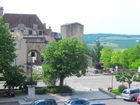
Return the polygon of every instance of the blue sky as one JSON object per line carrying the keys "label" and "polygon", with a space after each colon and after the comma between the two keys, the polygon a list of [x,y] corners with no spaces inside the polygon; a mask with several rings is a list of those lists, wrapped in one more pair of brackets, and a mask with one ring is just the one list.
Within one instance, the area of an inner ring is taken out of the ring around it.
{"label": "blue sky", "polygon": [[106,33],[127,34],[139,34],[140,36],[140,0],[0,0],[0,6],[4,6],[4,13],[22,13],[33,14],[37,14],[43,23],[46,23],[47,26],[51,26],[53,31],[60,32],[60,26],[64,24],[74,22],[78,22],[84,25],[84,32],[85,34],[90,33]]}

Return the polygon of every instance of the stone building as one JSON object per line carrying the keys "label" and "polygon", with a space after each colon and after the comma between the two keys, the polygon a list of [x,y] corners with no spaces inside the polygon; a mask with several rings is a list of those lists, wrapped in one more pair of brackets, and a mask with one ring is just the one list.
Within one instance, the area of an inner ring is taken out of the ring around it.
{"label": "stone building", "polygon": [[83,36],[84,26],[82,24],[75,22],[76,23],[72,23],[61,25],[61,32],[62,38],[66,38],[75,37],[81,42],[83,41],[82,36]]}
{"label": "stone building", "polygon": [[3,16],[4,22],[6,23],[12,36],[15,38],[16,46],[16,56],[17,56],[14,63],[18,65],[22,65],[27,73],[29,73],[29,70],[33,62],[36,65],[41,65],[43,60],[42,58],[42,54],[43,50],[47,45],[50,41],[54,40],[54,35],[50,26],[47,30],[46,25],[47,24],[43,24],[40,20],[37,15],[33,14],[18,14],[6,13],[3,15],[3,8],[0,8],[0,15]]}
{"label": "stone building", "polygon": [[0,7],[0,16],[3,16],[3,7]]}

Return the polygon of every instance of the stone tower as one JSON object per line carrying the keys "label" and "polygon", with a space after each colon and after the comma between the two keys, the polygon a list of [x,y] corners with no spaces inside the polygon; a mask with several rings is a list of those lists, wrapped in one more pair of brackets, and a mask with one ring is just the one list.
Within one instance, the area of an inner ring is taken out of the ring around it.
{"label": "stone tower", "polygon": [[3,7],[0,7],[0,16],[3,16]]}
{"label": "stone tower", "polygon": [[75,22],[76,23],[72,23],[61,25],[61,32],[62,38],[66,38],[75,37],[81,42],[82,42],[82,39],[84,27],[82,24]]}

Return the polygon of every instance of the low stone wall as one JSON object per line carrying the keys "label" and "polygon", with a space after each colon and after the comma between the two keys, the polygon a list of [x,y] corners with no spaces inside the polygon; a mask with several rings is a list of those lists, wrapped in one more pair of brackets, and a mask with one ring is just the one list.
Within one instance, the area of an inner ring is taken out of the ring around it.
{"label": "low stone wall", "polygon": [[102,88],[99,88],[98,90],[110,96],[115,99],[116,99],[116,95]]}

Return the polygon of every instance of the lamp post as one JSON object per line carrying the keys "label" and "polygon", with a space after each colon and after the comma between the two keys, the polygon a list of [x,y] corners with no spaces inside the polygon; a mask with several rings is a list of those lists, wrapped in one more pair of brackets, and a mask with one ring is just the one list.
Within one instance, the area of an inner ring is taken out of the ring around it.
{"label": "lamp post", "polygon": [[30,72],[31,70],[30,75],[30,81],[31,85],[33,85],[32,82],[33,84],[33,79],[32,75],[33,69],[33,64],[35,63],[36,57],[31,57],[31,67]]}
{"label": "lamp post", "polygon": [[36,57],[34,55],[32,58],[31,56],[31,60],[30,65],[31,63],[30,67],[31,65],[30,72],[30,84],[27,85],[28,89],[28,95],[29,96],[25,97],[25,101],[32,101],[36,100],[35,93],[35,85],[33,83],[33,79],[32,75],[33,69],[33,64],[35,63]]}
{"label": "lamp post", "polygon": [[114,82],[113,78],[113,74],[114,72],[113,68],[110,68],[111,76],[111,89],[113,89],[113,83],[114,85],[113,81]]}

